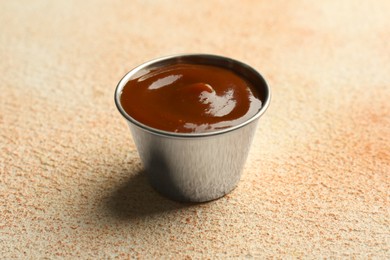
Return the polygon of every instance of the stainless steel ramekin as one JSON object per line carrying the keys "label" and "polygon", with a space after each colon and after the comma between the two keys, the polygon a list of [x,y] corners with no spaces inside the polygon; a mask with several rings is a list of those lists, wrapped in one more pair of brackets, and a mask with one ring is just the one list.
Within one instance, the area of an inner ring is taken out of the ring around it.
{"label": "stainless steel ramekin", "polygon": [[[129,126],[140,157],[151,185],[162,194],[172,199],[180,201],[201,202],[217,199],[228,193],[235,188],[240,178],[249,150],[259,117],[266,111],[270,101],[270,90],[264,79],[256,70],[241,62],[225,57],[206,54],[186,54],[184,55],[176,55],[155,59],[138,66],[126,74],[119,82],[115,92],[115,102],[118,109],[126,120]],[[164,131],[150,127],[139,122],[126,113],[121,105],[120,98],[123,89],[127,82],[142,75],[155,68],[178,63],[213,65],[233,70],[252,84],[260,91],[262,100],[262,108],[250,119],[236,126],[212,132],[200,133],[178,133]]]}

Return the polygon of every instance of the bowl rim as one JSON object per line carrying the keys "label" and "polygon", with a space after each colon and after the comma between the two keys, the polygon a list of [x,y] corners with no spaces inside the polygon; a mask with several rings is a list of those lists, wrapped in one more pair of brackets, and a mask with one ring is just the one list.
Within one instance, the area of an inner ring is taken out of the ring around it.
{"label": "bowl rim", "polygon": [[[153,134],[162,136],[171,137],[184,138],[205,137],[218,135],[233,131],[243,127],[259,119],[265,112],[269,106],[271,95],[271,91],[269,86],[266,81],[260,73],[250,66],[240,61],[220,55],[197,53],[192,53],[188,54],[178,54],[160,57],[143,63],[137,66],[125,74],[116,86],[114,98],[116,106],[119,111],[126,120],[136,126]],[[121,104],[120,99],[122,91],[129,80],[139,72],[150,67],[156,67],[166,65],[178,64],[180,63],[190,63],[208,65],[218,65],[221,67],[233,70],[233,66],[241,68],[245,71],[254,75],[262,82],[264,88],[264,101],[262,100],[262,106],[256,114],[242,123],[229,127],[213,131],[205,132],[188,133],[167,131],[151,127],[138,121],[125,112]],[[195,60],[198,62],[192,62],[189,60]]]}

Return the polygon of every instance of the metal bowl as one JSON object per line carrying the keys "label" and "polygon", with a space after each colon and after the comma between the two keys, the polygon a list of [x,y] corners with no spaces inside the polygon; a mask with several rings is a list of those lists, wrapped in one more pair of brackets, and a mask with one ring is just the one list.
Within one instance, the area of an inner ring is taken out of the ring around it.
{"label": "metal bowl", "polygon": [[[184,55],[176,55],[155,59],[138,66],[126,74],[119,82],[115,92],[115,102],[118,109],[126,120],[129,126],[140,157],[151,185],[162,194],[172,199],[180,201],[201,202],[217,199],[228,193],[235,188],[240,178],[256,128],[260,116],[266,111],[270,101],[270,90],[264,79],[256,70],[241,62],[225,57],[206,54],[186,54]],[[259,90],[262,103],[261,109],[252,117],[243,123],[227,128],[205,133],[181,133],[165,131],[150,127],[136,120],[126,113],[121,104],[120,97],[123,89],[128,81],[143,75],[156,68],[180,63],[210,65],[230,69],[248,81]]]}

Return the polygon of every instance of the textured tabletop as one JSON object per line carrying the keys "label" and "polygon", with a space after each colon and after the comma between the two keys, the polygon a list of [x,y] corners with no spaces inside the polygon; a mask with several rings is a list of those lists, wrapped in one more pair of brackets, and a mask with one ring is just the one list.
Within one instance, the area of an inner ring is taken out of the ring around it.
{"label": "textured tabletop", "polygon": [[[314,258],[325,257],[390,258],[390,1],[125,1],[20,1],[0,1],[0,258],[10,259],[67,258],[172,258],[281,257]],[[117,83],[126,72],[142,62],[158,57],[178,53],[211,53],[239,59],[259,70],[269,83],[273,95],[269,109],[260,120],[253,144],[238,187],[230,194],[218,200],[201,204],[182,204],[163,198],[149,186],[128,127],[114,105],[114,90]]]}

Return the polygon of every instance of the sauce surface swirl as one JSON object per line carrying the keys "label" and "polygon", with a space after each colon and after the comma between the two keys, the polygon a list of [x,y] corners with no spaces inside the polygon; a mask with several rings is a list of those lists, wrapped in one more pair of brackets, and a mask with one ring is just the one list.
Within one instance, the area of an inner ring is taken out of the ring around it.
{"label": "sauce surface swirl", "polygon": [[122,91],[120,99],[123,108],[127,114],[142,124],[158,129],[171,132],[188,133],[197,133],[210,132],[234,126],[242,123],[254,116],[263,107],[259,96],[259,92],[246,80],[229,69],[209,65],[187,64],[175,64],[158,68],[127,82]]}

